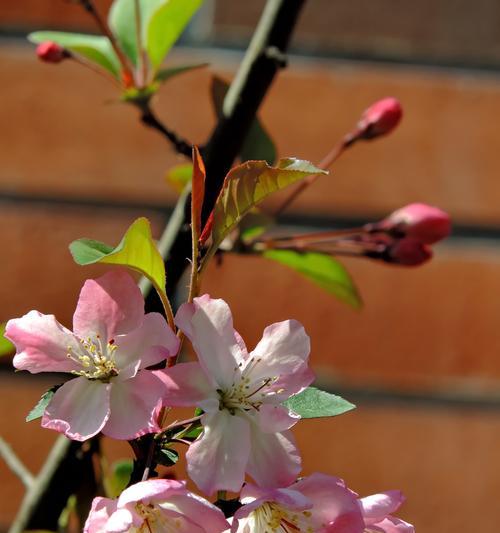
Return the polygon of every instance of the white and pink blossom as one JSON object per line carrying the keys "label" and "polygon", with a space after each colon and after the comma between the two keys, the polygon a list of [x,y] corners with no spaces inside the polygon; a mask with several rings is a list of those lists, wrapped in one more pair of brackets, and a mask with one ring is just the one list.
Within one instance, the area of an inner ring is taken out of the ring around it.
{"label": "white and pink blossom", "polygon": [[209,494],[216,490],[240,491],[246,472],[262,487],[283,487],[294,481],[301,468],[300,456],[290,429],[300,419],[298,415],[280,404],[289,397],[301,391],[311,383],[314,376],[308,365],[310,342],[301,324],[293,320],[273,324],[264,330],[263,337],[254,350],[249,354],[242,339],[234,329],[231,312],[226,302],[205,295],[181,307],[176,317],[176,323],[190,340],[199,358],[199,362],[181,363],[165,371],[164,378],[167,389],[168,404],[175,406],[197,406],[204,411],[201,421],[204,430],[200,438],[191,445],[187,453],[188,472],[199,488]]}
{"label": "white and pink blossom", "polygon": [[17,352],[14,358],[14,367],[32,372],[69,372],[75,376],[58,389],[46,409],[42,419],[42,426],[61,432],[71,439],[83,441],[101,432],[116,439],[130,439],[158,429],[155,419],[155,412],[161,405],[164,387],[156,372],[145,369],[177,353],[179,340],[159,313],[144,314],[144,300],[132,277],[124,270],[113,270],[95,280],[87,280],[82,288],[73,320],[73,332],[61,325],[54,316],[32,311],[21,318],[10,320],[6,327],[6,336],[15,344]]}
{"label": "white and pink blossom", "polygon": [[100,497],[94,498],[90,513],[85,524],[84,533],[165,533],[172,532],[197,533],[221,533],[230,527],[222,512],[216,507],[201,497],[187,490],[184,482],[175,480],[161,479],[156,479],[137,483],[124,490],[117,500]]}
{"label": "white and pink blossom", "polygon": [[414,533],[415,529],[412,525],[398,518],[391,516],[393,512],[396,512],[405,500],[404,494],[397,490],[392,490],[362,498],[359,501],[361,507],[366,533]]}

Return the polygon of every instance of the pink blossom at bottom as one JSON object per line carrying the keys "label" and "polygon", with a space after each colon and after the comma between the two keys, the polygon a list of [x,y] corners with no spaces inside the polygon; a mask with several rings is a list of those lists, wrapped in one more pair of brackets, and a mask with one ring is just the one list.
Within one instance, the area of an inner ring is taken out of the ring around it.
{"label": "pink blossom at bottom", "polygon": [[118,500],[101,497],[94,498],[90,512],[84,527],[84,533],[166,533],[170,532],[193,533],[221,533],[229,529],[229,524],[220,510],[209,502],[186,489],[185,482],[166,479],[154,479],[135,484],[123,491]]}
{"label": "pink blossom at bottom", "polygon": [[390,533],[414,533],[415,529],[412,525],[400,519],[391,516],[392,513],[396,512],[405,500],[404,494],[397,490],[391,490],[359,499],[362,511],[363,519],[365,523],[365,531],[368,533],[375,533],[379,532]]}

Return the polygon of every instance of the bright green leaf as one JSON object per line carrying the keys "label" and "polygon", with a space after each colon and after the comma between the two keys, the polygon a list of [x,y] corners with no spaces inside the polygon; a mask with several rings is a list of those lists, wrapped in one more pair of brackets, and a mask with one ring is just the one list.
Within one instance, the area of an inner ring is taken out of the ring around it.
{"label": "bright green leaf", "polygon": [[281,250],[276,249],[264,251],[263,256],[287,266],[300,273],[315,283],[328,292],[357,309],[362,306],[362,301],[358,291],[351,277],[346,269],[339,261],[328,255],[314,252],[301,253],[293,250]]}
{"label": "bright green leaf", "polygon": [[28,39],[32,42],[38,44],[45,41],[52,41],[61,46],[77,54],[98,65],[111,73],[116,78],[120,79],[120,63],[110,43],[109,39],[103,36],[82,34],[51,31],[38,31],[28,35]]}
{"label": "bright green leaf", "polygon": [[254,207],[270,195],[312,174],[323,173],[327,172],[316,167],[307,161],[295,159],[281,159],[276,167],[271,167],[264,161],[249,161],[233,168],[226,176],[222,190],[216,202],[213,212],[213,226],[212,230],[213,248],[217,249],[226,236],[234,229],[245,215]]}
{"label": "bright green leaf", "polygon": [[166,467],[172,466],[178,461],[179,457],[178,452],[172,449],[168,448],[162,448],[157,454],[156,461]]}
{"label": "bright green leaf", "polygon": [[114,249],[98,241],[87,239],[80,239],[70,243],[70,251],[76,263],[80,265],[86,265],[100,263],[126,266],[139,272],[150,280],[161,295],[165,297],[165,269],[163,259],[156,246],[151,234],[150,222],[145,218],[141,217],[130,226],[120,243]]}
{"label": "bright green leaf", "polygon": [[189,429],[184,433],[181,435],[183,439],[190,439],[194,440],[203,432],[203,428],[200,424],[199,426],[195,426]]}
{"label": "bright green leaf", "polygon": [[13,344],[6,338],[4,336],[5,331],[6,323],[2,323],[1,325],[0,323],[0,357],[7,355],[9,355],[15,351],[15,348]]}
{"label": "bright green leaf", "polygon": [[57,390],[62,385],[55,385],[45,392],[40,399],[34,408],[29,413],[26,418],[26,422],[30,422],[43,416],[46,408]]}
{"label": "bright green leaf", "polygon": [[182,193],[186,185],[191,182],[192,177],[193,173],[193,167],[192,163],[187,163],[183,164],[180,164],[173,167],[168,171],[165,177],[166,180],[179,194]]}
{"label": "bright green leaf", "polygon": [[355,409],[355,405],[340,397],[318,389],[314,387],[308,387],[303,391],[291,397],[283,403],[284,405],[305,419],[310,418],[332,417],[340,415],[353,409]]}
{"label": "bright green leaf", "polygon": [[[260,122],[258,118],[255,118],[250,128],[239,155],[242,161],[253,160],[264,160],[270,165],[274,164],[277,158],[277,153],[276,148],[270,136],[263,125]],[[229,86],[227,82],[221,78],[214,76],[212,80],[211,91],[212,101],[216,113],[218,117],[222,117],[223,102]]]}
{"label": "bright green leaf", "polygon": [[154,12],[150,18],[146,34],[146,47],[153,69],[156,71],[195,13],[201,5],[203,0],[165,0]]}
{"label": "bright green leaf", "polygon": [[119,496],[123,490],[128,486],[133,469],[133,464],[132,460],[127,459],[123,459],[112,463],[110,475],[105,477],[104,482],[107,496],[111,498],[115,498]]}
{"label": "bright green leaf", "polygon": [[254,208],[247,214],[239,224],[240,238],[245,244],[249,244],[254,239],[266,232],[269,227],[273,225],[275,221],[274,218],[260,210],[258,208]]}
{"label": "bright green leaf", "polygon": [[192,70],[201,68],[206,67],[209,63],[197,63],[199,64],[184,65],[162,69],[159,70],[156,75],[154,81],[161,82],[163,83],[171,78]]}
{"label": "bright green leaf", "polygon": [[[110,9],[108,17],[108,23],[113,33],[117,39],[121,48],[135,66],[137,64],[138,52],[135,0],[115,0]],[[139,0],[141,27],[141,38],[144,47],[144,39],[152,16],[158,8],[164,4],[167,0]]]}

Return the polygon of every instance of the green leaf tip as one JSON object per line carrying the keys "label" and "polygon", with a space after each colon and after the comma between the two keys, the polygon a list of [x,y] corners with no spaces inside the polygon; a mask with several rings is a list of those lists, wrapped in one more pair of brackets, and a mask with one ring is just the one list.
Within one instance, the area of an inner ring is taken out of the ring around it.
{"label": "green leaf tip", "polygon": [[38,402],[34,408],[29,413],[26,418],[26,423],[37,419],[43,416],[44,412],[58,388],[59,388],[63,385],[59,384],[54,386],[49,389],[43,394]]}
{"label": "green leaf tip", "polygon": [[305,419],[316,418],[331,417],[340,415],[356,408],[355,405],[340,397],[313,387],[308,387],[303,391],[291,397],[282,404]]}

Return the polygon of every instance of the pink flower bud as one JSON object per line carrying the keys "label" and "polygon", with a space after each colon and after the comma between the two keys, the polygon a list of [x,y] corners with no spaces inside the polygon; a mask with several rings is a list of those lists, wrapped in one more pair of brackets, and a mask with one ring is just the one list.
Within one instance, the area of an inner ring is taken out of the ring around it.
{"label": "pink flower bud", "polygon": [[36,53],[39,59],[45,62],[54,64],[59,63],[70,56],[70,53],[65,49],[59,45],[51,41],[47,41],[41,43],[37,46]]}
{"label": "pink flower bud", "polygon": [[402,117],[403,111],[400,103],[396,98],[388,97],[376,102],[364,111],[360,120],[357,125],[357,131],[355,135],[357,138],[370,139],[390,133],[398,124]]}
{"label": "pink flower bud", "polygon": [[383,231],[398,237],[410,237],[419,241],[425,244],[432,244],[447,237],[451,231],[451,221],[450,217],[447,213],[436,207],[421,203],[413,203],[399,209],[380,222],[366,227],[368,231]]}
{"label": "pink flower bud", "polygon": [[404,266],[418,266],[430,260],[432,256],[432,250],[426,245],[415,239],[409,237],[397,240],[388,248],[384,258],[388,262],[398,264]]}

